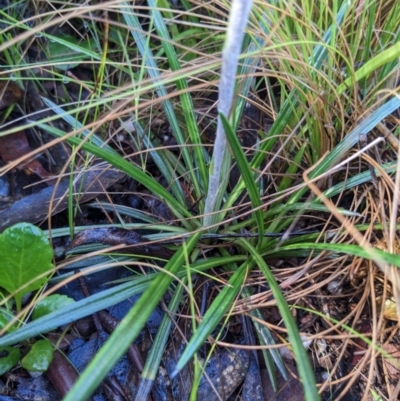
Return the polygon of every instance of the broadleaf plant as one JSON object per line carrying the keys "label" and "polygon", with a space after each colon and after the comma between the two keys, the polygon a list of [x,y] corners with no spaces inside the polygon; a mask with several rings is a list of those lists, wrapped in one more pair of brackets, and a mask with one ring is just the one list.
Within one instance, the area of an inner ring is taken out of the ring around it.
{"label": "broadleaf plant", "polygon": [[17,365],[20,359],[20,351],[18,348],[8,347],[1,347],[0,350],[0,375],[2,375],[7,372],[11,370],[13,367]]}
{"label": "broadleaf plant", "polygon": [[25,294],[38,289],[47,281],[49,276],[54,270],[54,266],[52,263],[53,251],[47,238],[39,228],[31,224],[25,223],[19,223],[5,230],[0,236],[0,286],[9,292],[15,299],[17,312],[21,310],[22,299]]}
{"label": "broadleaf plant", "polygon": [[[22,299],[25,294],[38,289],[49,280],[49,275],[55,270],[52,263],[53,251],[46,235],[36,226],[26,223],[19,223],[5,230],[0,236],[0,256],[1,260],[0,267],[0,285],[14,297],[17,313],[21,310]],[[43,372],[47,370],[53,358],[53,347],[48,340],[43,339],[33,343],[30,350],[21,360],[22,367],[33,372]],[[32,316],[34,320],[68,306],[76,301],[66,296],[55,294],[42,299],[37,302]],[[0,374],[6,373],[19,363],[21,354],[18,348],[2,347],[0,351]],[[7,328],[13,322],[12,326],[5,330],[9,332],[16,330],[16,320],[10,306],[0,310],[0,329]]]}
{"label": "broadleaf plant", "polygon": [[32,316],[33,320],[39,319],[44,316],[75,303],[75,300],[65,295],[54,294],[42,299],[37,302]]}
{"label": "broadleaf plant", "polygon": [[31,372],[46,372],[53,358],[53,347],[49,341],[44,339],[35,342],[29,352],[22,358],[21,363],[22,367]]}

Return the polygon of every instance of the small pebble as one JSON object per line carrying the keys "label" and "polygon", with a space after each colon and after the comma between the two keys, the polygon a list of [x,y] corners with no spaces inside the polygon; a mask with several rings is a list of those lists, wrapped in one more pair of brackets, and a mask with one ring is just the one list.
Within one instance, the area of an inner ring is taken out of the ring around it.
{"label": "small pebble", "polygon": [[339,294],[343,291],[342,290],[340,287],[340,282],[335,280],[333,281],[332,281],[327,285],[327,289],[329,293],[334,294]]}
{"label": "small pebble", "polygon": [[326,340],[324,339],[320,339],[316,340],[316,347],[317,345],[318,354],[322,354],[326,351],[327,345]]}
{"label": "small pebble", "polygon": [[9,190],[10,186],[8,180],[4,177],[0,177],[0,196],[9,196]]}

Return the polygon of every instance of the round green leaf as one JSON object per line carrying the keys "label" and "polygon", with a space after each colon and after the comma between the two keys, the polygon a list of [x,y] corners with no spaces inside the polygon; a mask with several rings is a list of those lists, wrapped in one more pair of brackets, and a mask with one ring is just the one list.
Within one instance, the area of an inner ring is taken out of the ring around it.
{"label": "round green leaf", "polygon": [[0,236],[0,286],[15,296],[18,311],[20,308],[23,295],[31,291],[38,289],[47,280],[47,276],[39,276],[45,273],[49,274],[53,271],[54,267],[52,263],[53,251],[46,236],[39,228],[31,224],[25,223],[19,223],[5,230]]}
{"label": "round green leaf", "polygon": [[34,320],[60,309],[70,304],[75,303],[75,300],[64,295],[55,294],[47,297],[39,301],[36,305],[32,316]]}
{"label": "round green leaf", "polygon": [[0,376],[9,371],[15,366],[17,365],[20,359],[20,353],[19,349],[11,347],[4,347],[0,348]]}
{"label": "round green leaf", "polygon": [[48,340],[39,340],[33,345],[31,349],[25,357],[21,360],[21,364],[26,370],[34,372],[43,372],[47,370],[53,358],[53,348],[51,344]]}

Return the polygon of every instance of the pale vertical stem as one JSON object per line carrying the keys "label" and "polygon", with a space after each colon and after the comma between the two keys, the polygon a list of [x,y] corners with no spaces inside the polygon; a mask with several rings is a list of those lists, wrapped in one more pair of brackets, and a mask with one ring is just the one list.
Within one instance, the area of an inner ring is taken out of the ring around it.
{"label": "pale vertical stem", "polygon": [[[221,77],[219,87],[218,113],[223,113],[228,119],[231,109],[233,100],[238,60],[241,51],[245,30],[252,5],[252,0],[233,0],[228,25],[227,34],[222,55],[222,60]],[[222,196],[226,189],[228,178],[226,175],[221,177],[222,167],[227,161],[229,154],[225,132],[220,118],[218,115],[217,129],[212,160],[210,167],[210,174],[208,190],[205,205],[205,216],[203,222],[203,227],[208,227],[218,220],[218,216],[210,214],[216,211],[220,208],[222,200]]]}

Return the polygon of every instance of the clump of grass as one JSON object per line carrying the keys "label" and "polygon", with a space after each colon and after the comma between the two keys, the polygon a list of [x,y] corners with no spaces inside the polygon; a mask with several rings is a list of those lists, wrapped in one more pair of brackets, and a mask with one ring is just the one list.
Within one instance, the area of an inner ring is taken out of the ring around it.
{"label": "clump of grass", "polygon": [[[78,6],[65,3],[56,10],[30,10],[21,21],[20,10],[11,7],[12,13],[1,12],[3,65],[2,79],[15,79],[22,86],[34,85],[43,95],[43,101],[54,113],[38,119],[28,113],[24,128],[33,127],[57,138],[47,144],[48,149],[60,139],[71,145],[71,157],[64,170],[74,171],[78,165],[89,169],[98,158],[124,171],[168,206],[175,219],[174,226],[160,223],[140,211],[127,211],[117,205],[111,206],[122,215],[129,213],[141,222],[130,227],[144,227],[155,230],[154,240],[179,235],[189,238],[165,266],[165,272],[138,278],[78,304],[66,317],[64,310],[1,338],[0,344],[15,343],[71,318],[79,318],[111,305],[138,291],[144,294],[89,367],[66,400],[86,399],[139,332],[175,277],[180,279],[169,307],[175,311],[193,274],[219,266],[231,276],[198,324],[176,369],[182,368],[236,304],[253,298],[253,290],[245,285],[252,269],[267,283],[282,316],[300,370],[307,399],[317,399],[315,381],[289,308],[302,296],[314,294],[335,277],[356,280],[362,261],[368,261],[365,295],[344,322],[352,318],[352,331],[368,297],[375,303],[373,279],[377,265],[391,282],[398,301],[398,279],[388,266],[400,266],[396,253],[397,181],[397,148],[392,150],[396,120],[390,116],[400,107],[397,82],[399,49],[398,6],[395,2],[365,2],[363,7],[335,1],[325,5],[324,13],[315,1],[254,3],[244,37],[236,81],[230,80],[225,89],[235,92],[234,106],[219,103],[221,114],[208,116],[212,127],[217,119],[227,136],[227,151],[222,153],[224,179],[229,178],[231,156],[241,175],[232,186],[212,183],[210,172],[217,163],[199,122],[199,98],[208,96],[223,81],[221,63],[224,40],[233,26],[226,6],[185,2],[180,10],[165,2],[150,1],[133,9],[129,2],[109,2],[98,5]],[[236,134],[247,103],[259,92],[256,104],[272,122],[268,130],[261,126],[255,146],[244,150]],[[218,247],[211,257],[202,255],[197,247],[203,229],[213,229],[225,234],[246,232],[258,234],[257,239],[235,239],[235,256]],[[172,323],[166,318],[150,353],[143,378],[155,377]],[[274,344],[274,336],[262,318],[262,304],[255,303],[249,312],[260,344]],[[274,362],[284,377],[287,373],[279,353],[273,347],[264,359],[274,383]],[[174,145],[164,147],[154,124],[161,119],[169,124]],[[371,151],[360,138],[366,139],[375,127],[392,141],[375,143]],[[269,260],[288,261],[291,257],[302,262],[297,268],[281,271],[270,267]],[[379,342],[378,332],[385,324],[372,307],[373,343]],[[290,237],[303,224],[317,227],[319,232]],[[74,231],[75,198],[70,194],[70,232]],[[331,326],[319,338],[344,327],[327,318],[325,323]],[[376,248],[377,230],[384,236],[386,253]],[[128,153],[119,140],[121,135],[132,141]],[[18,129],[6,124],[1,135],[10,135]],[[167,185],[167,189],[152,176],[155,168]],[[262,233],[282,233],[281,238],[264,237]],[[53,236],[68,234],[66,230],[50,230]],[[53,125],[63,118],[66,130]],[[378,145],[383,147],[385,158],[380,160]],[[379,207],[377,199],[386,200],[386,208]],[[247,194],[251,202],[238,203]],[[63,25],[67,21],[71,28],[66,34]],[[371,364],[370,378],[377,364]],[[326,379],[320,391],[330,385]],[[338,365],[329,373],[334,377]],[[343,207],[345,197],[352,199]],[[47,89],[49,80],[55,89]]]}

